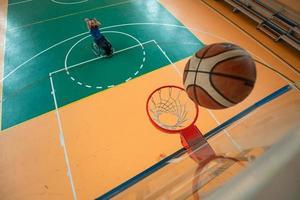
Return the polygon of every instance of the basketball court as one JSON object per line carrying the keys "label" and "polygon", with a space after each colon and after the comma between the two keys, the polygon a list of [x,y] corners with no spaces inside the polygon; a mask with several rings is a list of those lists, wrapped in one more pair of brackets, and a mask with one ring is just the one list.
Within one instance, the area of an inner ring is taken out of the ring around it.
{"label": "basketball court", "polygon": [[[0,199],[95,199],[182,148],[179,136],[162,133],[151,124],[146,113],[146,101],[151,92],[164,85],[176,85],[183,88],[183,70],[189,58],[198,50],[209,44],[219,42],[229,42],[239,45],[248,51],[254,59],[267,65],[279,72],[275,72],[256,62],[257,78],[253,91],[248,98],[240,104],[224,110],[211,110],[199,107],[199,115],[196,125],[204,135],[237,114],[270,94],[287,85],[300,80],[299,51],[281,51],[281,47],[267,45],[268,48],[202,1],[140,0],[123,1],[119,0],[77,0],[11,0],[1,2],[1,38],[0,64],[1,68],[1,98],[0,169]],[[92,39],[83,20],[87,17],[95,17],[102,22],[101,32],[109,39],[115,50],[114,56],[110,58],[96,57],[91,50]],[[245,149],[241,145],[247,136],[241,134],[237,130],[222,133],[212,144],[216,152],[241,152]],[[265,143],[274,143],[281,135],[276,138],[266,136]],[[265,145],[261,144],[243,144],[249,148],[257,148]],[[261,151],[256,149],[255,154],[260,155]],[[283,52],[279,57],[275,51]]]}

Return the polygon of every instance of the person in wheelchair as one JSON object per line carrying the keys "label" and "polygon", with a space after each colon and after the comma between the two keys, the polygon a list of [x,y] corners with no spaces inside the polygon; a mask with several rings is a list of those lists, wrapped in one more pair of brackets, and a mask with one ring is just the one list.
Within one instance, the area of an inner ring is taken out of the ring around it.
{"label": "person in wheelchair", "polygon": [[[100,29],[101,23],[95,18],[93,19],[85,18],[85,21],[92,37],[93,37],[94,42],[98,47],[99,49],[103,49],[105,57],[106,56],[112,56],[113,52],[113,49],[111,44],[100,31],[99,27]],[[100,54],[99,52],[98,54]]]}

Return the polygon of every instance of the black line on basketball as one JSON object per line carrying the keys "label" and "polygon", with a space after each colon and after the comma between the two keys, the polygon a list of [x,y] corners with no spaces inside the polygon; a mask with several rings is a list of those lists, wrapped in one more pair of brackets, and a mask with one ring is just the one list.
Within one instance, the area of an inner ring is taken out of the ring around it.
{"label": "black line on basketball", "polygon": [[[200,86],[195,84],[196,85],[189,85],[186,89],[187,92],[188,90],[188,88],[192,86],[193,86],[193,90],[196,91],[195,90],[196,87],[201,89],[205,92],[208,97],[210,97],[211,100],[223,108],[227,108],[228,107],[224,105],[215,100],[205,89]],[[198,99],[197,93],[195,92],[194,93],[194,95],[199,106],[200,105],[201,105]]]}
{"label": "black line on basketball", "polygon": [[200,73],[209,74],[219,76],[225,77],[237,80],[244,81],[245,83],[245,85],[253,87],[255,83],[255,81],[248,79],[246,79],[242,77],[226,74],[215,72],[199,71],[194,70],[190,70],[189,72],[193,72]]}
{"label": "black line on basketball", "polygon": [[243,57],[247,57],[251,59],[252,59],[249,55],[243,54],[244,55],[239,55],[225,59],[220,61],[215,64],[211,70],[212,73],[215,69],[216,67],[217,69],[218,65],[224,62],[232,60],[238,58]]}
{"label": "black line on basketball", "polygon": [[[228,58],[217,63],[214,66],[211,70],[211,72],[207,72],[198,70],[202,60],[200,60],[200,62],[198,64],[197,70],[184,70],[184,72],[185,72],[208,73],[216,75],[225,76],[229,78],[238,79],[238,80],[242,80],[244,81],[246,86],[250,86],[253,87],[255,82],[255,79],[254,81],[252,80],[237,76],[226,74],[216,72],[212,72],[220,63],[231,60],[237,58],[246,56],[252,58],[248,55],[244,54],[245,55],[240,55]],[[206,55],[204,54],[203,54],[204,57]],[[205,54],[206,52],[207,52],[206,50]],[[194,82],[195,84],[195,81]]]}
{"label": "black line on basketball", "polygon": [[[209,46],[203,53],[202,57],[206,56],[205,55],[213,45],[211,46]],[[201,62],[202,62],[202,58],[201,57],[198,63],[197,69],[196,69],[198,72]],[[194,85],[196,85],[197,75],[197,74],[196,72],[194,79]],[[195,97],[197,93],[196,92],[196,88],[194,87],[193,89]],[[199,105],[199,103],[197,99],[196,97],[196,99],[198,103]],[[197,53],[195,55],[197,58]]]}
{"label": "black line on basketball", "polygon": [[237,104],[239,102],[235,102],[230,99],[222,94],[220,90],[216,87],[211,79],[212,79],[212,76],[209,76],[209,80],[211,84],[211,85],[219,95],[220,95],[225,99],[231,103],[233,104]]}
{"label": "black line on basketball", "polygon": [[227,74],[216,72],[213,71],[218,67],[218,65],[227,61],[236,59],[237,58],[241,58],[245,57],[245,56],[249,58],[249,56],[244,54],[243,55],[239,55],[235,56],[222,60],[214,65],[210,72],[209,73],[209,79],[210,83],[212,86],[223,98],[232,103],[235,104],[239,103],[232,100],[228,97],[224,95],[223,94],[215,85],[212,80],[213,75],[215,75],[221,77],[225,77],[231,79],[237,80],[239,81],[243,81],[245,86],[248,86],[253,87],[254,85],[254,81],[247,79],[243,77],[235,76],[236,75]]}
{"label": "black line on basketball", "polygon": [[[232,46],[234,47],[228,50],[229,49],[225,49],[222,51],[220,53],[209,56],[205,56],[206,54],[202,56],[201,59],[203,59],[212,58],[212,57],[220,55],[224,53],[229,52],[233,50],[244,50],[242,49],[238,46]],[[211,47],[216,46],[216,45],[219,46],[219,44],[212,44]],[[200,57],[197,56],[197,52],[195,56],[200,59]],[[231,43],[227,43],[225,44],[229,44]]]}

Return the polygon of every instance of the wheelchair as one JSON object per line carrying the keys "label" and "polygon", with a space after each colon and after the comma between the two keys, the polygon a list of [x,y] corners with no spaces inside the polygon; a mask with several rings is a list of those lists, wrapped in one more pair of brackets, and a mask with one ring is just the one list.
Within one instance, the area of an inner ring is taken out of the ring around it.
{"label": "wheelchair", "polygon": [[111,57],[113,55],[114,51],[114,50],[110,42],[105,38],[104,38],[97,44],[94,40],[93,42],[91,46],[92,46],[92,50],[93,52],[96,56]]}

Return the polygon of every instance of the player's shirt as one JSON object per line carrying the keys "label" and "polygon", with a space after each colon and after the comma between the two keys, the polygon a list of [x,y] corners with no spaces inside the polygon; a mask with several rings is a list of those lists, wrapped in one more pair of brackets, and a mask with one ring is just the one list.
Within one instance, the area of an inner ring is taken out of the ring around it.
{"label": "player's shirt", "polygon": [[103,37],[100,31],[98,26],[93,26],[95,27],[90,27],[90,32],[95,41],[96,41],[102,38]]}

